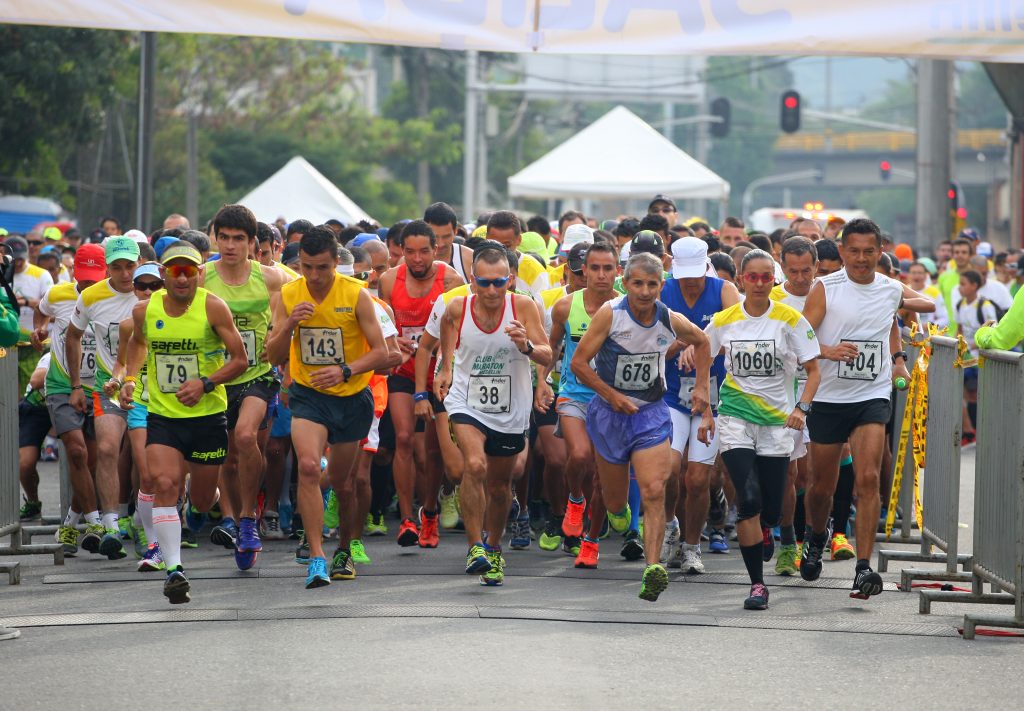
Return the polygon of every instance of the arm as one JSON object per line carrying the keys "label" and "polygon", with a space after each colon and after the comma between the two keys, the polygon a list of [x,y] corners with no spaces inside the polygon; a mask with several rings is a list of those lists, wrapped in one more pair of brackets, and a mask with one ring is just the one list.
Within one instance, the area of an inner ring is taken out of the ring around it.
{"label": "arm", "polygon": [[672,312],[672,324],[677,340],[693,347],[694,366],[696,370],[696,379],[691,402],[691,412],[703,415],[710,412],[710,370],[711,362],[710,343],[706,334],[682,315]]}
{"label": "arm", "polygon": [[[88,319],[84,317],[84,306],[80,297],[65,335],[65,355],[69,381],[72,389],[69,402],[72,407],[81,412],[87,412],[88,408],[80,377],[81,351],[81,341],[84,333],[84,329],[88,324]],[[83,324],[80,329],[76,321]]]}
{"label": "arm", "polygon": [[[889,337],[889,350],[890,354],[895,354],[903,351],[902,335],[897,321],[894,317],[890,330]],[[910,376],[906,361],[902,356],[894,359],[892,371],[892,376],[894,384],[897,378],[903,377],[909,384]]]}
{"label": "arm", "polygon": [[127,318],[119,324],[119,345],[111,377],[104,385],[104,392],[108,397],[113,398],[115,393],[124,383],[123,379],[126,371],[126,367],[128,346],[134,330],[134,318]]}
{"label": "arm", "polygon": [[[817,389],[819,387],[821,375],[817,359],[812,359],[801,364],[806,372],[807,378],[800,401],[807,404],[812,402]],[[803,430],[806,420],[806,416],[803,411],[795,407],[793,411],[789,416],[785,425],[786,427],[797,430]]]}
{"label": "arm", "polygon": [[45,382],[47,373],[47,368],[36,368],[32,373],[30,377],[29,384],[30,388],[35,391],[42,392],[45,386]]}
{"label": "arm", "polygon": [[[804,307],[803,315],[816,333],[826,314],[826,300],[824,288],[821,283],[817,282],[812,287]],[[842,343],[838,345],[819,343],[822,358],[835,361],[850,360],[856,357],[858,351],[855,345],[848,343]]]}
{"label": "arm", "polygon": [[[421,393],[428,392],[427,384],[433,352],[440,340],[425,331],[421,336],[419,346],[415,355],[415,393]],[[414,404],[414,411],[417,416],[432,420],[434,416],[433,408],[429,400],[417,400]]]}
{"label": "arm", "polygon": [[936,308],[935,302],[928,297],[903,284],[902,305],[900,308],[919,313],[933,313]]}
{"label": "arm", "polygon": [[272,324],[270,334],[265,345],[267,358],[271,364],[281,366],[288,360],[292,334],[298,323],[312,315],[315,309],[313,305],[307,302],[298,303],[290,314],[281,298],[273,305]]}
{"label": "arm", "polygon": [[600,350],[608,336],[612,320],[611,308],[606,304],[600,308],[591,321],[587,331],[578,343],[570,363],[571,370],[581,384],[590,388],[612,406],[615,411],[624,414],[635,414],[639,409],[628,398],[605,383],[591,366],[590,362]]}
{"label": "arm", "polygon": [[441,321],[440,353],[438,357],[440,362],[440,368],[434,379],[433,391],[438,400],[443,400],[446,396],[452,381],[453,358],[458,338],[458,331],[467,299],[463,297],[456,297],[451,300],[446,309]]}
{"label": "arm", "polygon": [[133,328],[132,335],[126,350],[125,361],[125,381],[120,389],[119,398],[119,405],[124,409],[132,409],[132,395],[136,386],[135,378],[137,378],[143,366],[147,353],[147,342],[144,332],[145,315],[148,302],[141,302],[134,307],[132,312]]}
{"label": "arm", "polygon": [[[513,295],[513,301],[518,319],[512,320],[506,332],[518,350],[540,366],[549,366],[552,361],[552,350],[543,327],[543,322],[539,308],[533,299],[520,295]],[[531,344],[532,350],[528,351]]]}
{"label": "arm", "polygon": [[554,306],[551,313],[552,324],[549,340],[552,350],[551,362],[545,367],[538,367],[538,378],[534,396],[534,408],[541,413],[548,411],[554,399],[554,393],[547,381],[563,351],[565,332],[565,326],[571,304],[572,295],[561,298]]}

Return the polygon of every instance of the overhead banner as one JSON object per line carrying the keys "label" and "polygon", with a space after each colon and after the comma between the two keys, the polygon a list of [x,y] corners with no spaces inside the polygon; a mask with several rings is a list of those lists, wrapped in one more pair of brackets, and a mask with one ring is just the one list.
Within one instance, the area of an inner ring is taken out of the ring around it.
{"label": "overhead banner", "polygon": [[225,34],[511,52],[647,55],[652,54],[703,54],[915,56],[1024,63],[1024,0],[648,0],[5,0],[0,7],[0,22],[142,31]]}

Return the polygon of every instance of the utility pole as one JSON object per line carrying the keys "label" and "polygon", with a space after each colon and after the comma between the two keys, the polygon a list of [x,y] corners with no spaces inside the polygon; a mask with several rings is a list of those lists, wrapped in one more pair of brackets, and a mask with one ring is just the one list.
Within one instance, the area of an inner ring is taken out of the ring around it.
{"label": "utility pole", "polygon": [[916,211],[916,243],[923,251],[950,237],[949,201],[948,194],[951,177],[951,147],[953,139],[950,123],[952,92],[952,64],[946,60],[920,59],[917,63],[917,88]]}
{"label": "utility pole", "polygon": [[198,117],[194,108],[189,107],[187,118],[186,149],[187,158],[186,179],[186,216],[193,227],[199,225],[199,218],[198,195],[199,191],[198,180],[198,158],[197,131]]}
{"label": "utility pole", "polygon": [[137,178],[136,189],[136,227],[148,233],[151,223],[153,183],[152,158],[152,144],[154,113],[154,92],[156,65],[156,33],[145,31],[141,34],[138,111]]}
{"label": "utility pole", "polygon": [[464,130],[463,183],[463,221],[469,221],[475,218],[476,205],[475,199],[477,159],[478,107],[479,98],[476,87],[478,80],[478,54],[476,50],[467,50],[466,57]]}

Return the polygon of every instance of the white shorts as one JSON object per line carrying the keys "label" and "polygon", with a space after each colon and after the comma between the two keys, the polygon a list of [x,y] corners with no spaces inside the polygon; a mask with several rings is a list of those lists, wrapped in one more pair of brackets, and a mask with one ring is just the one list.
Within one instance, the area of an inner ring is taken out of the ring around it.
{"label": "white shorts", "polygon": [[794,448],[790,457],[791,461],[796,461],[806,456],[808,451],[807,446],[810,441],[809,431],[806,426],[801,430],[790,430],[794,443]]}
{"label": "white shorts", "polygon": [[375,415],[372,422],[370,429],[366,437],[362,442],[362,450],[374,454],[378,451],[380,439],[379,429],[381,418]]}
{"label": "white shorts", "polygon": [[719,449],[719,435],[717,425],[710,445],[703,444],[698,438],[698,431],[702,417],[698,415],[689,415],[670,406],[669,411],[673,429],[671,447],[682,455],[689,444],[688,461],[708,465],[714,465]]}
{"label": "white shorts", "polygon": [[721,415],[718,418],[718,428],[721,451],[725,452],[734,449],[753,449],[756,455],[774,457],[789,457],[793,451],[794,443],[792,432],[781,425],[757,425],[735,416]]}

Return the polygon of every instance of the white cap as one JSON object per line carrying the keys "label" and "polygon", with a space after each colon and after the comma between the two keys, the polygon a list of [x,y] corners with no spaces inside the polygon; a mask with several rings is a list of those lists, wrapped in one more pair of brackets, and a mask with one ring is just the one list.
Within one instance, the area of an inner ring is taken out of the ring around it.
{"label": "white cap", "polygon": [[147,235],[141,231],[136,229],[132,229],[124,233],[124,236],[134,240],[139,243],[148,243],[149,241]]}
{"label": "white cap", "polygon": [[622,265],[627,262],[631,254],[631,247],[632,241],[630,240],[623,245],[620,250],[619,255],[619,260]]}
{"label": "white cap", "polygon": [[993,245],[989,242],[983,241],[979,242],[976,248],[976,252],[979,256],[983,256],[989,258],[993,256],[994,252]]}
{"label": "white cap", "polygon": [[594,240],[593,236],[594,230],[588,226],[583,224],[573,224],[566,228],[564,235],[562,235],[562,243],[559,251],[562,256],[567,256],[568,252],[575,244],[582,243],[593,244]]}
{"label": "white cap", "polygon": [[337,273],[348,276],[354,276],[354,269],[352,264],[339,264],[336,268]]}
{"label": "white cap", "polygon": [[673,260],[672,265],[672,274],[674,278],[697,278],[705,276],[707,271],[707,245],[702,239],[687,236],[676,240],[672,245]]}

